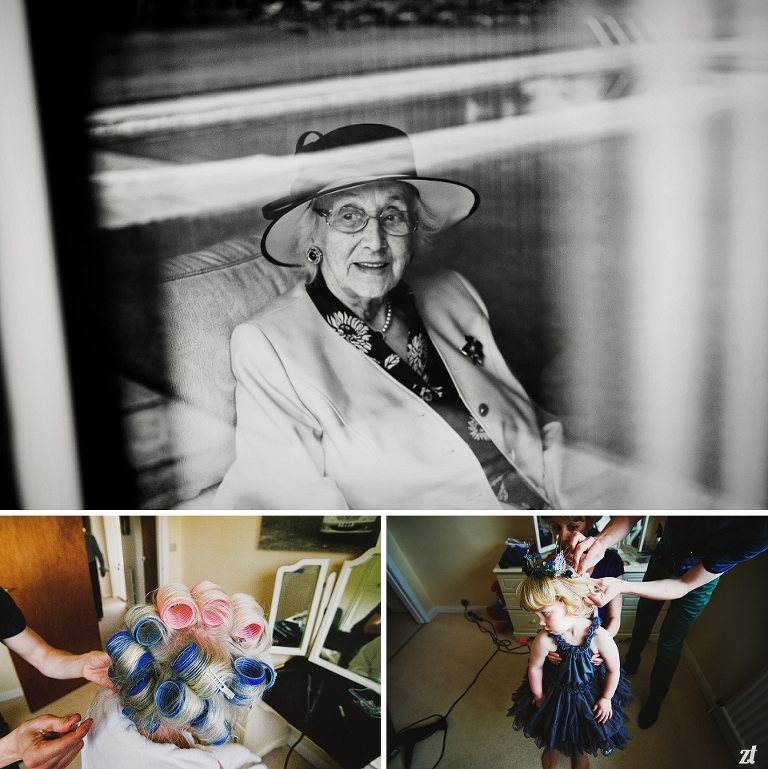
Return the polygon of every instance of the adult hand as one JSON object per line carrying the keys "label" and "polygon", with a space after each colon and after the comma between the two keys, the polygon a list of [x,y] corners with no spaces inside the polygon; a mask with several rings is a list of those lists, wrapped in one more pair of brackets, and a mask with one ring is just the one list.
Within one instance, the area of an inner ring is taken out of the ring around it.
{"label": "adult hand", "polygon": [[92,651],[82,655],[82,668],[81,675],[88,680],[96,683],[101,686],[114,691],[116,688],[109,678],[107,672],[111,662],[109,655],[105,652]]}
{"label": "adult hand", "polygon": [[587,575],[590,570],[604,557],[605,551],[605,547],[603,543],[593,537],[586,537],[580,532],[573,532],[570,542],[570,550],[573,561],[574,568],[580,575]]}
{"label": "adult hand", "polygon": [[71,763],[83,747],[83,740],[94,720],[88,719],[75,729],[73,728],[81,718],[79,714],[74,714],[65,719],[51,715],[44,715],[26,722],[14,730],[18,754],[28,769],[63,769]]}
{"label": "adult hand", "polygon": [[551,663],[556,665],[560,664],[562,660],[559,654],[555,651],[551,651],[547,653],[547,658]]}
{"label": "adult hand", "polygon": [[601,607],[606,605],[622,592],[622,585],[625,585],[624,581],[613,577],[605,577],[601,579],[593,580],[595,592],[586,596],[584,600],[594,606]]}
{"label": "adult hand", "polygon": [[602,656],[598,652],[594,652],[591,658],[591,662],[593,666],[598,667],[604,663]]}

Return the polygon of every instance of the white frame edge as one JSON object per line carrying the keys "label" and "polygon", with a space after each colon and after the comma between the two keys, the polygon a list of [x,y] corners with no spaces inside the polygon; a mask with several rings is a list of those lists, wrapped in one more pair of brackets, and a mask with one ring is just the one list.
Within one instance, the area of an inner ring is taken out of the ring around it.
{"label": "white frame edge", "polygon": [[297,571],[306,566],[319,566],[320,570],[313,594],[305,629],[300,647],[274,646],[271,647],[273,654],[302,656],[306,656],[313,638],[313,628],[318,612],[329,566],[329,559],[302,559],[295,563],[281,566],[277,569],[268,625],[268,629],[271,639],[273,635],[274,627],[284,575]]}
{"label": "white frame edge", "polygon": [[374,691],[381,694],[381,683],[352,672],[342,667],[333,664],[321,658],[320,654],[322,643],[325,639],[332,623],[336,610],[341,600],[352,569],[365,563],[373,557],[377,555],[381,556],[381,549],[377,547],[368,550],[356,559],[347,561],[343,563],[334,591],[329,602],[320,628],[315,637],[308,657],[309,661]]}

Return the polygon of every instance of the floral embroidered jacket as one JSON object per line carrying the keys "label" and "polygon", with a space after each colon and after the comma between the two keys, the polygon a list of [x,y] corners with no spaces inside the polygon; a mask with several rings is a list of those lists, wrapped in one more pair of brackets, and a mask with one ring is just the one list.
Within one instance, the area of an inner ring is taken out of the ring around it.
{"label": "floral embroidered jacket", "polygon": [[[213,505],[220,509],[502,509],[475,454],[455,430],[427,403],[348,341],[320,316],[304,285],[298,285],[235,330],[232,337],[232,362],[237,384],[236,459],[219,488]],[[460,275],[452,271],[410,281],[419,314],[469,413],[528,484],[554,507],[560,507],[559,483],[563,431],[558,421],[540,425],[540,415],[506,365],[493,339],[485,306],[473,287]],[[483,345],[482,364],[462,350],[468,337]]]}

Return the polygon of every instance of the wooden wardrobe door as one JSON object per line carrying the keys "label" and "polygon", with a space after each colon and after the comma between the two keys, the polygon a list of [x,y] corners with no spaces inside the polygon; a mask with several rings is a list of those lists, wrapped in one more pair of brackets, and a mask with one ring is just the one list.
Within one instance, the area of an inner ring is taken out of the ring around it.
{"label": "wooden wardrobe door", "polygon": [[[6,589],[24,614],[28,625],[54,647],[75,653],[102,649],[90,578],[81,516],[0,516],[0,587]],[[34,712],[85,683],[84,679],[58,680],[47,678],[13,652],[12,658],[30,710]]]}

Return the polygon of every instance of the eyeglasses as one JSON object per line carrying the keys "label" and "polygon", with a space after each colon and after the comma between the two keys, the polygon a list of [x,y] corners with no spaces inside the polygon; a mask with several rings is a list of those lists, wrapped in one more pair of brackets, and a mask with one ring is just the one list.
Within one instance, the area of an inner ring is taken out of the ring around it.
{"label": "eyeglasses", "polygon": [[364,211],[354,206],[346,205],[336,209],[327,210],[316,208],[312,210],[324,217],[328,225],[338,231],[350,234],[362,231],[367,226],[369,219],[376,219],[386,233],[395,236],[405,236],[415,231],[418,226],[418,219],[407,212],[393,206],[388,206],[377,216],[370,216]]}

